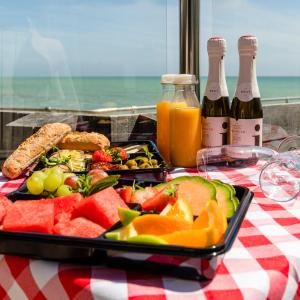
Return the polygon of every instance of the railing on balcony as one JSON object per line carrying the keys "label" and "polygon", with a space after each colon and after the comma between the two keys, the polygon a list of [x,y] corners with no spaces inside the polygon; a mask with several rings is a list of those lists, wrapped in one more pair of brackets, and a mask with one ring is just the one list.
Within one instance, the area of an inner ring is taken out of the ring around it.
{"label": "railing on balcony", "polygon": [[300,103],[300,96],[286,96],[284,97],[268,98],[264,98],[262,99],[262,103],[264,106],[267,105],[282,104],[286,103],[290,103],[295,104]]}

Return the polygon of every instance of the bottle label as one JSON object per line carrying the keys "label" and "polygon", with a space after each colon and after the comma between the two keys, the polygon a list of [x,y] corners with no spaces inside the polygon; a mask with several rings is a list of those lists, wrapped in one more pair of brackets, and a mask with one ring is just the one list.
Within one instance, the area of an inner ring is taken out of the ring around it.
{"label": "bottle label", "polygon": [[242,83],[238,84],[235,95],[240,101],[247,102],[253,99],[254,98],[260,98],[260,94],[257,87],[250,82],[245,82],[247,83]]}
{"label": "bottle label", "polygon": [[220,84],[216,82],[212,82],[207,84],[205,92],[205,96],[210,100],[213,101],[217,100],[221,98],[221,93]]}
{"label": "bottle label", "polygon": [[213,147],[220,146],[228,144],[228,133],[229,121],[228,117],[202,117],[202,143],[203,147]]}
{"label": "bottle label", "polygon": [[237,145],[249,145],[262,146],[262,132],[263,120],[262,118],[256,119],[239,119],[237,120],[233,118],[230,118],[230,144]]}

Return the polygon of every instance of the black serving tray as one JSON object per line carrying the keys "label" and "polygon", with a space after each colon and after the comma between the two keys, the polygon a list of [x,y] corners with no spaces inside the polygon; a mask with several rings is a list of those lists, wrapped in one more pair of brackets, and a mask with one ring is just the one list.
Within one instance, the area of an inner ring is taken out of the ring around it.
{"label": "black serving tray", "polygon": [[[133,180],[142,180],[146,179],[156,181],[163,182],[166,180],[167,170],[167,165],[165,161],[161,155],[156,145],[153,141],[149,140],[135,140],[137,141],[116,142],[112,142],[111,145],[113,147],[121,146],[119,147],[125,147],[129,145],[147,145],[150,152],[153,153],[153,159],[157,159],[159,167],[155,168],[132,169],[124,170],[111,170],[105,171],[109,174],[120,174],[122,178],[125,178]],[[29,174],[33,171],[41,170],[46,167],[40,160],[38,163],[34,165]],[[78,174],[82,174],[87,173],[90,169],[92,163],[86,163],[86,171],[74,172],[72,173]],[[135,153],[129,154],[128,160],[144,154],[143,150],[142,152]],[[55,152],[51,149],[46,156],[48,157]],[[122,162],[126,163],[127,160]]]}
{"label": "black serving tray", "polygon": [[146,245],[129,243],[122,241],[117,241],[106,239],[104,236],[106,232],[109,232],[121,227],[122,225],[120,221],[112,227],[103,234],[100,238],[106,241],[105,245],[109,245],[109,249],[126,251],[133,252],[139,252],[142,250],[143,253],[159,254],[170,255],[177,255],[191,257],[210,257],[224,253],[231,248],[233,242],[237,234],[251,201],[253,197],[253,193],[247,188],[239,186],[234,186],[236,191],[236,195],[240,202],[237,211],[229,221],[229,224],[225,234],[225,238],[223,242],[219,244],[215,245],[211,247],[201,248],[191,248],[178,246],[164,245],[157,246],[155,245],[150,245],[144,246]]}
{"label": "black serving tray", "polygon": [[[115,241],[106,239],[103,234],[97,238],[88,238],[70,237],[47,234],[0,231],[0,253],[5,254],[17,255],[48,260],[62,261],[66,262],[90,264],[105,264],[111,267],[143,271],[154,273],[170,275],[187,279],[200,280],[211,280],[215,275],[217,267],[223,256],[231,247],[235,240],[246,213],[253,197],[253,193],[247,188],[235,185],[236,195],[240,202],[237,211],[230,220],[223,243],[206,248],[191,248],[179,246],[163,245],[146,245],[129,243],[121,241]],[[144,181],[136,183],[144,186],[157,184],[157,182]],[[133,182],[125,179],[120,181],[119,185],[131,185]],[[111,227],[107,232],[117,228],[121,226],[120,222]]]}
{"label": "black serving tray", "polygon": [[[36,200],[41,199],[41,195],[34,195],[29,192],[26,185],[26,179],[19,188],[13,191],[6,195],[7,198],[14,202],[14,201],[19,200]],[[134,182],[135,183],[142,187],[147,187],[145,186],[153,185],[153,186],[161,183],[160,179],[156,181],[154,180],[148,179],[148,178],[144,180],[134,180],[126,178],[118,178],[118,184],[114,187],[116,188],[126,186],[132,186]]]}

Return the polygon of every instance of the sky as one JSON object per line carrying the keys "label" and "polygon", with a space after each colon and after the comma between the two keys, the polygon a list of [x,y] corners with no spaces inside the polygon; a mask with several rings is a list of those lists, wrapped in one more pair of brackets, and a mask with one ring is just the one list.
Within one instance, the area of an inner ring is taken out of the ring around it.
{"label": "sky", "polygon": [[238,74],[238,56],[237,43],[239,36],[247,34],[257,35],[258,40],[257,67],[257,75],[268,76],[300,76],[300,21],[299,17],[300,13],[300,0],[294,0],[207,0],[201,0],[201,38],[200,42],[202,51],[200,68],[202,66],[201,74],[206,74],[207,68],[206,43],[208,38],[212,36],[222,36],[227,40],[226,72],[229,76]]}
{"label": "sky", "polygon": [[[148,76],[158,76],[164,73],[178,72],[179,56],[179,37],[178,0],[25,0],[0,0],[0,71],[2,76]],[[201,5],[200,52],[200,65],[201,75],[207,75],[207,63],[206,40],[212,36],[223,36],[227,41],[228,49],[226,57],[226,74],[234,77],[238,72],[238,61],[237,42],[239,35],[252,34],[258,36],[259,46],[257,61],[257,73],[262,76],[300,76],[300,34],[300,1],[294,0],[200,0]]]}

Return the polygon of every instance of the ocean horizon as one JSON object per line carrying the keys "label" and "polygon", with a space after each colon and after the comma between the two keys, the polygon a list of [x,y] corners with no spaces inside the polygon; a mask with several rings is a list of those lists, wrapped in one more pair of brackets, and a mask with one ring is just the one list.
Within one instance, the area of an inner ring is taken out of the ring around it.
{"label": "ocean horizon", "polygon": [[[2,108],[35,108],[42,109],[46,107],[62,109],[87,110],[114,107],[135,106],[154,105],[161,96],[160,76],[115,76],[81,77],[76,77],[5,77],[0,79],[0,104]],[[279,98],[296,97],[300,96],[300,77],[286,76],[258,76],[258,82],[262,100],[270,98]],[[230,100],[233,97],[237,81],[237,77],[233,76],[226,77]],[[200,82],[200,100],[203,98],[207,77],[202,76]]]}

